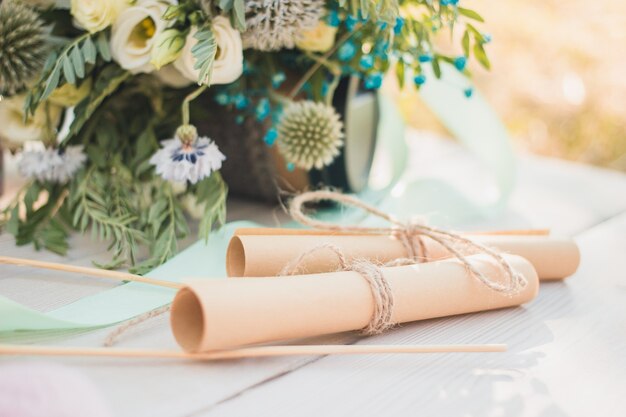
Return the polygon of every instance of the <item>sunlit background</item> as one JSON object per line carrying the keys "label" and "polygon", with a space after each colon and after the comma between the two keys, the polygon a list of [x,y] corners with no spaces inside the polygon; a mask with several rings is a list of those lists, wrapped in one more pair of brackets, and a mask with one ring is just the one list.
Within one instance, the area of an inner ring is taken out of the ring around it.
{"label": "sunlit background", "polygon": [[[471,68],[476,86],[487,98],[505,122],[517,147],[539,154],[563,158],[615,169],[626,171],[626,0],[566,1],[559,0],[463,0],[462,4],[480,12],[487,22],[481,26],[493,39],[487,48],[493,69],[488,72],[473,64]],[[402,110],[411,125],[418,128],[439,128],[422,106],[415,106],[416,93],[408,89],[401,94]]]}

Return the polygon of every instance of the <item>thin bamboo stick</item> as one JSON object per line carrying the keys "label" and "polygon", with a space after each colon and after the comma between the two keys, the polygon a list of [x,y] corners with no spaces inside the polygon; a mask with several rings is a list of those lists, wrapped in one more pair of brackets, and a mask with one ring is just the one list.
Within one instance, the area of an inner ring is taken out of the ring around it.
{"label": "thin bamboo stick", "polygon": [[266,346],[243,348],[232,350],[201,353],[188,353],[181,351],[160,350],[93,348],[19,345],[0,344],[0,355],[51,356],[77,356],[100,357],[176,359],[207,361],[259,357],[306,355],[351,354],[445,353],[460,352],[472,353],[485,352],[503,352],[507,350],[507,345],[503,344],[416,345],[302,345],[280,346]]}
{"label": "thin bamboo stick", "polygon": [[177,289],[184,288],[183,284],[168,281],[149,278],[138,275],[125,272],[107,270],[95,268],[78,266],[47,262],[18,258],[4,256],[0,256],[0,264],[14,265],[19,266],[28,266],[36,268],[46,269],[87,275],[121,281],[130,281]]}
{"label": "thin bamboo stick", "polygon": [[[267,228],[260,227],[256,228],[240,228],[235,231],[235,236],[248,235],[313,235],[317,236],[336,235],[343,235],[356,236],[376,234],[386,234],[382,232],[349,232],[332,230],[302,229],[278,228]],[[463,235],[471,236],[474,235],[492,235],[515,236],[546,236],[550,235],[550,229],[518,229],[514,230],[479,231],[472,231],[464,232]]]}

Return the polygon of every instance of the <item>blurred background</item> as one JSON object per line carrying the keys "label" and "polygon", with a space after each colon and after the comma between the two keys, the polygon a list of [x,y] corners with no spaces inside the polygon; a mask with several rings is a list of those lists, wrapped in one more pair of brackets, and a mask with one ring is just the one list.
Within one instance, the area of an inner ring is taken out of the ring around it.
{"label": "blurred background", "polygon": [[[476,87],[484,94],[506,124],[517,148],[540,154],[626,171],[626,0],[596,0],[592,2],[581,0],[534,0],[463,0],[463,6],[479,11],[486,22],[480,27],[494,39],[486,46],[492,65],[491,71],[486,71],[476,65],[470,67]],[[401,108],[409,124],[420,129],[443,129],[422,105],[415,105],[419,95],[411,88],[400,93]],[[452,48],[458,54],[460,43],[455,39]],[[450,36],[441,36],[445,48]]]}

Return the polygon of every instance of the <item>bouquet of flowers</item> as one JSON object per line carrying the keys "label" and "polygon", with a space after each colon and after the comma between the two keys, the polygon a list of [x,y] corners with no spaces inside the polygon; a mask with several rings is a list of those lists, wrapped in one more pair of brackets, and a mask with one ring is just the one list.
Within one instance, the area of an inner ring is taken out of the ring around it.
{"label": "bouquet of flowers", "polygon": [[[214,225],[224,223],[227,188],[219,169],[229,162],[212,139],[201,134],[195,126],[209,110],[196,99],[204,96],[236,115],[237,123],[250,118],[267,123],[263,137],[267,148],[277,146],[289,169],[316,170],[331,164],[343,145],[344,131],[342,120],[331,104],[339,80],[346,76],[358,77],[365,89],[379,89],[385,73],[393,69],[401,87],[409,81],[418,88],[427,81],[423,68],[426,64],[440,77],[442,65],[451,65],[464,72],[470,56],[489,68],[484,46],[490,38],[474,26],[483,19],[474,11],[461,7],[455,0],[4,0],[0,5],[0,139],[4,148],[20,153],[19,172],[30,180],[1,215],[0,225],[15,236],[16,242],[65,254],[70,230],[91,230],[96,237],[111,242],[112,262],[102,267],[130,266],[141,274],[166,261],[177,252],[177,241],[189,233],[188,214],[200,218],[199,234],[206,239]],[[448,55],[432,45],[436,33],[458,31],[459,51]],[[149,249],[149,258],[138,263],[138,251],[143,245]]]}

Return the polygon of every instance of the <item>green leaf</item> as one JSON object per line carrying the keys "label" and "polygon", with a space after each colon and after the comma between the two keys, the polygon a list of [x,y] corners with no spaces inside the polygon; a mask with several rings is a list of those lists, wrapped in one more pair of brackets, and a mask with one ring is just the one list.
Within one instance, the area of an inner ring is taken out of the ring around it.
{"label": "green leaf", "polygon": [[464,54],[467,58],[469,56],[470,46],[470,38],[469,31],[466,30],[463,36],[462,41],[462,45]]}
{"label": "green leaf", "polygon": [[361,0],[360,3],[361,3],[360,6],[361,15],[363,19],[367,19],[369,16],[369,0]]}
{"label": "green leaf", "polygon": [[91,38],[92,37],[87,37],[83,45],[82,46],[82,52],[86,62],[90,64],[95,64],[97,55],[97,51],[95,46]]}
{"label": "green leaf", "polygon": [[396,74],[400,89],[403,89],[405,84],[405,64],[403,60],[399,60],[397,64],[396,65]]}
{"label": "green leaf", "polygon": [[484,19],[476,12],[472,10],[461,7],[457,7],[458,12],[462,15],[469,18],[480,22],[484,22]]}
{"label": "green leaf", "polygon": [[111,60],[111,53],[109,47],[108,41],[105,33],[101,31],[96,40],[96,45],[99,52],[103,59],[108,62]]}
{"label": "green leaf", "polygon": [[475,57],[484,68],[489,69],[491,68],[491,65],[482,44],[478,42],[476,42],[473,49]]}
{"label": "green leaf", "polygon": [[[42,101],[46,99],[58,85],[60,80],[61,70],[61,66],[57,60],[57,64],[52,70],[46,81],[44,88],[39,101]],[[34,108],[31,107],[31,112],[35,113],[34,112],[37,106],[37,105],[33,103]]]}
{"label": "green leaf", "polygon": [[76,77],[74,73],[74,69],[69,57],[66,55],[64,55],[62,60],[63,72],[66,81],[71,84],[75,84],[76,82]]}
{"label": "green leaf", "polygon": [[79,47],[77,46],[71,50],[70,55],[71,60],[73,65],[75,74],[80,78],[83,78],[85,75],[85,69],[84,67],[85,63]]}
{"label": "green leaf", "polygon": [[439,59],[440,58],[436,56],[432,62],[432,66],[434,74],[435,74],[436,78],[441,78],[442,72],[440,66]]}
{"label": "green leaf", "polygon": [[194,188],[197,201],[200,204],[205,203],[205,211],[199,226],[199,237],[208,241],[209,236],[214,224],[221,225],[225,223],[226,209],[226,201],[228,190],[219,172],[215,172],[209,177],[199,182]]}
{"label": "green leaf", "polygon": [[213,32],[209,26],[201,27],[194,36],[198,41],[191,51],[195,59],[194,69],[199,70],[200,74],[199,75],[198,84],[210,85],[210,81],[217,48],[217,44]]}
{"label": "green leaf", "polygon": [[235,28],[243,32],[246,28],[245,13],[245,7],[244,0],[234,0],[234,12]]}

